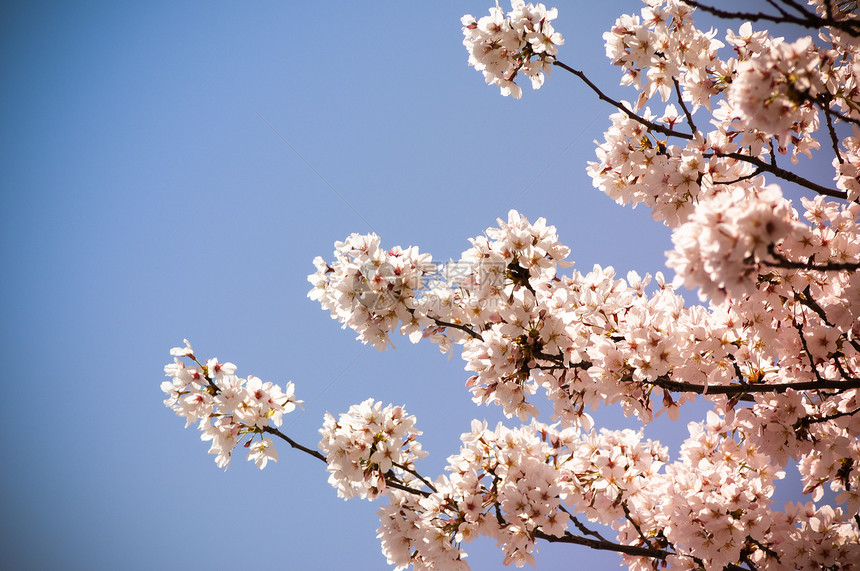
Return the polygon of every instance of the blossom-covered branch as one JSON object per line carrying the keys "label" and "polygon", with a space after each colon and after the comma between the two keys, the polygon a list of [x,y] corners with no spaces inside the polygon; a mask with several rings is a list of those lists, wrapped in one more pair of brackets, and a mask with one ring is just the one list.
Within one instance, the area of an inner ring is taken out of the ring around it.
{"label": "blossom-covered branch", "polygon": [[[552,26],[557,10],[513,0],[508,13],[496,4],[485,17],[464,16],[461,21],[469,63],[505,95],[522,96],[516,80],[525,76],[539,89],[554,65],[575,75],[615,110],[588,172],[594,186],[622,205],[643,205],[673,232],[667,264],[675,279],[596,265],[588,271],[575,270],[557,229],[541,217],[532,222],[514,210],[468,242],[459,259],[441,263],[416,247],[383,247],[380,236],[353,234],[335,245],[331,261],[316,257],[308,296],[363,342],[385,351],[399,335],[414,343],[434,343],[447,355],[458,346],[470,376],[465,383],[476,405],[497,405],[513,425],[474,420],[440,476],[429,478],[416,465],[425,457],[415,419],[404,408],[369,399],[339,415],[325,414],[318,452],[281,432],[282,417],[301,405],[290,382],[284,389],[251,376],[238,378],[232,363],[198,361],[189,345],[173,349],[174,362],[166,366],[165,405],[200,428],[219,466],[228,466],[233,448],[242,443],[260,469],[278,458],[271,435],[325,463],[330,482],[341,498],[381,499],[379,537],[385,557],[396,568],[467,570],[465,545],[481,535],[495,540],[507,564],[530,564],[541,540],[617,552],[629,569],[852,569],[860,559],[860,126],[860,28],[846,1],[772,2],[778,16],[701,8],[714,15],[749,19],[723,36],[697,28],[693,0],[647,0],[639,15],[622,15],[604,36],[607,55],[635,94],[632,104],[610,98],[584,74],[557,59],[564,38]],[[660,414],[677,421],[683,406],[694,401],[709,408],[701,420],[687,424],[688,436],[676,456],[644,433]],[[821,136],[829,139],[835,186],[820,185],[776,163],[781,154],[795,164],[819,151]],[[639,431],[597,429],[588,410],[616,405],[643,425]],[[808,501],[774,506],[774,492],[790,464],[798,471]],[[819,28],[819,35],[789,40],[752,27],[762,19]],[[793,184],[815,195],[790,202],[776,182]],[[678,291],[682,286],[697,292],[702,305],[689,304]]]}

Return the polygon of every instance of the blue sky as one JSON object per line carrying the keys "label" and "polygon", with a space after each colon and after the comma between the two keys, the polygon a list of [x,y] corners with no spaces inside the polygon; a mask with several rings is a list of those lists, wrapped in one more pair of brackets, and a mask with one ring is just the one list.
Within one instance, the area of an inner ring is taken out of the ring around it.
{"label": "blue sky", "polygon": [[[662,269],[670,235],[643,210],[623,209],[594,189],[584,171],[613,111],[560,69],[538,93],[525,86],[522,101],[503,98],[467,65],[458,18],[464,14],[485,15],[489,2],[284,3],[158,2],[6,3],[0,10],[0,260],[3,270],[0,339],[6,371],[0,417],[5,434],[3,447],[0,550],[9,569],[189,569],[274,566],[291,569],[385,569],[376,535],[376,505],[338,499],[319,461],[281,447],[279,462],[261,472],[238,456],[226,474],[217,468],[197,432],[164,408],[159,388],[169,349],[189,337],[198,355],[236,362],[240,373],[278,382],[293,381],[306,410],[285,420],[288,435],[313,447],[325,411],[337,413],[369,397],[406,406],[424,432],[425,474],[438,475],[472,418],[499,419],[495,410],[474,407],[463,384],[468,375],[458,355],[448,361],[432,346],[414,346],[400,339],[397,350],[380,353],[361,345],[306,296],[314,255],[330,258],[334,242],[353,232],[378,232],[386,245],[417,245],[440,260],[458,257],[468,242],[512,208],[555,225],[581,271],[600,265],[652,273]],[[560,2],[556,29],[566,37],[559,59],[581,69],[618,98],[634,96],[617,85],[619,74],[606,61],[601,35],[621,12],[639,11],[640,2]],[[570,561],[614,568],[616,555],[542,545],[537,567],[557,568]],[[473,570],[498,569],[503,558],[489,541],[468,547]],[[647,433],[677,448],[691,415],[676,423],[658,423]],[[596,414],[598,424],[615,428],[632,425],[615,409]]]}

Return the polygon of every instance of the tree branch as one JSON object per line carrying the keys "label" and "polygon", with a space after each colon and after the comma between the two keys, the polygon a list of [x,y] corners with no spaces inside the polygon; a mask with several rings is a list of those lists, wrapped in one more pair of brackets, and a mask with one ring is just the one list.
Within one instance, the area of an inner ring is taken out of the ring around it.
{"label": "tree branch", "polygon": [[420,480],[426,486],[433,492],[437,492],[436,487],[424,477],[420,475],[417,471],[406,466],[396,463],[392,462],[392,465],[414,476]]}
{"label": "tree branch", "polygon": [[803,350],[809,362],[809,365],[816,378],[816,382],[820,384],[825,381],[821,375],[817,367],[813,356],[810,350],[805,336],[803,332],[803,325],[795,321],[793,325],[797,331],[800,339]]}
{"label": "tree branch", "polygon": [[558,60],[554,60],[553,64],[575,75],[584,82],[597,94],[598,98],[612,105],[624,113],[630,118],[645,126],[650,130],[656,131],[665,135],[677,137],[688,140],[693,140],[694,136],[690,134],[679,132],[645,119],[641,117],[626,107],[620,102],[613,99],[604,94],[597,86],[588,79],[584,73],[570,67]]}
{"label": "tree branch", "polygon": [[844,164],[844,160],[838,146],[839,141],[834,127],[832,119],[831,114],[825,112],[825,117],[831,142],[832,147],[835,155],[837,159],[840,164]]}
{"label": "tree branch", "polygon": [[828,188],[808,180],[790,171],[785,170],[773,164],[767,163],[756,157],[734,152],[732,153],[722,153],[704,154],[705,158],[709,158],[712,156],[730,158],[751,164],[757,167],[762,171],[768,172],[782,179],[799,185],[824,195],[842,199],[847,199],[847,193],[836,189]]}
{"label": "tree branch", "polygon": [[431,493],[424,490],[419,490],[408,486],[402,483],[398,480],[390,476],[386,475],[384,477],[387,486],[416,495],[420,495],[424,497],[429,497]]}
{"label": "tree branch", "polygon": [[574,535],[566,531],[564,535],[560,537],[553,536],[545,533],[537,528],[534,533],[535,537],[551,543],[567,543],[586,546],[593,549],[598,550],[612,551],[629,555],[647,557],[662,560],[673,553],[664,550],[637,546],[620,544],[605,540],[600,540]]}
{"label": "tree branch", "polygon": [[469,335],[474,338],[483,340],[482,336],[467,326],[462,324],[458,324],[446,322],[436,318],[428,316],[429,318],[433,320],[436,325],[440,327],[445,327],[457,329],[463,331]]}
{"label": "tree branch", "polygon": [[[621,500],[620,503],[626,518],[631,524],[637,532],[639,537],[643,544],[650,548],[654,548],[653,547],[650,542],[645,536],[639,524],[634,520],[625,500]],[[619,498],[621,498],[621,494],[619,492]]]}
{"label": "tree branch", "polygon": [[673,82],[678,100],[679,104],[684,112],[687,122],[693,132],[697,132],[698,130],[695,125],[693,120],[692,115],[685,103],[683,99],[682,94],[679,83],[677,78],[673,77]]}
{"label": "tree branch", "polygon": [[304,446],[296,442],[283,433],[279,429],[268,426],[264,426],[261,431],[278,437],[287,442],[290,446],[314,457],[322,461],[327,463],[326,457],[320,452]]}
{"label": "tree branch", "polygon": [[810,424],[829,421],[834,420],[841,417],[848,416],[852,416],[860,412],[860,408],[858,408],[853,410],[840,412],[825,416],[815,417],[806,417],[802,420],[806,425]]}
{"label": "tree branch", "polygon": [[806,17],[793,16],[784,12],[777,16],[763,13],[739,12],[734,12],[711,7],[694,0],[681,0],[686,4],[718,17],[726,19],[741,19],[753,22],[760,20],[778,23],[790,23],[813,29],[817,29],[827,26],[841,30],[855,37],[860,36],[860,23],[856,20],[838,20],[829,15],[823,18],[813,13],[805,11]]}
{"label": "tree branch", "polygon": [[811,259],[806,262],[796,262],[789,260],[775,250],[773,244],[768,246],[768,253],[775,258],[778,262],[772,262],[765,260],[760,261],[762,264],[770,267],[775,267],[789,269],[796,269],[820,271],[855,271],[860,270],[860,262],[827,262],[820,264],[815,263]]}
{"label": "tree branch", "polygon": [[[794,299],[802,305],[808,308],[817,314],[821,319],[823,323],[829,327],[834,328],[833,323],[829,321],[824,310],[813,298],[811,292],[811,287],[807,286],[802,293],[795,291]],[[847,340],[852,347],[860,353],[860,343],[857,339],[849,338],[842,332],[842,338]]]}
{"label": "tree branch", "polygon": [[674,392],[687,392],[705,395],[712,394],[739,395],[757,393],[767,393],[771,392],[780,393],[790,389],[798,391],[809,390],[837,390],[842,391],[856,388],[860,388],[860,380],[832,380],[812,381],[793,383],[776,383],[772,384],[764,383],[720,385],[703,385],[671,380],[664,376],[653,380],[642,381],[643,383],[653,385]]}

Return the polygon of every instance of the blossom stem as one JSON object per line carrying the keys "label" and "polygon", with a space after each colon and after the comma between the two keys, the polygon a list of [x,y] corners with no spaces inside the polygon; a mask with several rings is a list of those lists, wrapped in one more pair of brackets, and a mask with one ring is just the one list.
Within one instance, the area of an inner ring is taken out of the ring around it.
{"label": "blossom stem", "polygon": [[[327,463],[326,457],[321,452],[311,449],[296,442],[276,428],[267,425],[260,430],[280,438],[286,442],[292,447],[312,456]],[[431,493],[424,490],[419,490],[408,486],[404,484],[395,477],[388,474],[384,475],[386,485],[399,490],[425,497],[428,497]],[[413,471],[400,465],[396,464],[396,466],[416,476],[435,492],[436,490],[422,477]]]}

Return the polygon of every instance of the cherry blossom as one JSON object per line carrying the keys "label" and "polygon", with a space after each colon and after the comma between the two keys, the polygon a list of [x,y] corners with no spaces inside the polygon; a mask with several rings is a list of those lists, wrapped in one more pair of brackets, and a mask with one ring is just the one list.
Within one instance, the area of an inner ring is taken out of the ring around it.
{"label": "cherry blossom", "polygon": [[[295,398],[293,382],[287,383],[285,391],[277,385],[250,375],[245,379],[234,375],[237,368],[232,362],[221,363],[216,359],[208,359],[204,366],[196,358],[189,342],[185,340],[185,348],[173,348],[174,361],[164,367],[165,374],[172,379],[161,383],[161,389],[168,397],[163,403],[186,420],[186,428],[197,422],[203,441],[211,441],[209,453],[216,456],[216,464],[225,469],[229,466],[233,449],[247,436],[246,446],[250,448],[248,459],[253,460],[260,469],[264,468],[269,460],[277,461],[277,451],[272,445],[272,440],[261,436],[266,431],[278,432],[269,425],[281,426],[283,415],[292,411],[303,402]],[[194,365],[188,365],[182,358],[189,359]]]}
{"label": "cherry blossom", "polygon": [[469,65],[482,72],[488,84],[498,85],[503,96],[513,95],[518,100],[523,92],[514,80],[519,72],[529,78],[534,89],[540,88],[549,72],[559,45],[563,44],[563,36],[554,30],[550,22],[558,16],[556,8],[548,10],[543,4],[527,4],[522,0],[511,0],[512,10],[507,14],[497,5],[490,9],[490,15],[478,19],[468,14],[461,19],[465,38],[463,42],[469,52]]}

